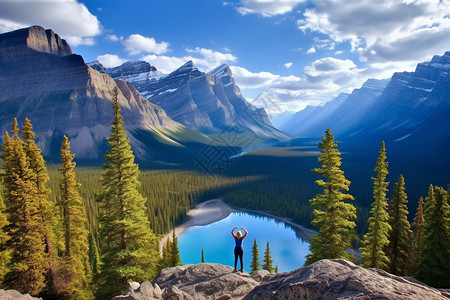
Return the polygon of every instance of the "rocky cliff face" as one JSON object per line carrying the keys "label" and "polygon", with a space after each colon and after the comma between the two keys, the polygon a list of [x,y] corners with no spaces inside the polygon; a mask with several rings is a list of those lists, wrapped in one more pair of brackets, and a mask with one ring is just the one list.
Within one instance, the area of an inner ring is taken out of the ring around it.
{"label": "rocky cliff face", "polygon": [[255,107],[246,101],[242,96],[238,86],[234,82],[231,71],[228,66],[222,65],[208,73],[202,72],[195,68],[191,60],[167,76],[162,74],[145,62],[129,62],[113,69],[106,69],[106,72],[114,78],[122,77],[134,84],[139,91],[143,95],[150,101],[162,107],[171,118],[189,128],[208,134],[218,134],[232,124],[237,125],[242,132],[248,132],[262,140],[278,140],[288,138],[285,134],[279,131],[272,126],[264,109]]}
{"label": "rocky cliff face", "polygon": [[366,269],[344,260],[322,260],[314,264],[285,273],[275,274],[270,274],[266,271],[260,271],[251,276],[246,273],[233,273],[232,267],[208,263],[168,268],[161,271],[153,283],[145,282],[140,285],[136,283],[129,284],[127,292],[121,296],[114,297],[113,300],[126,299],[244,299],[303,299],[307,300],[348,299],[402,299],[406,300],[415,299],[450,299],[450,293],[432,288],[412,278],[406,278],[393,275],[379,269]]}
{"label": "rocky cliff face", "polygon": [[[109,75],[101,73],[86,65],[81,56],[73,54],[68,44],[50,30],[45,30],[38,26],[27,28],[0,35],[0,103],[2,110],[0,117],[0,129],[2,133],[10,128],[13,118],[17,117],[20,123],[26,116],[30,119],[37,135],[39,144],[46,156],[58,158],[59,148],[63,133],[69,136],[73,151],[79,159],[102,159],[106,144],[105,138],[110,134],[110,124],[112,120],[112,89],[118,87],[118,98],[126,128],[130,136],[131,143],[136,156],[144,160],[152,160],[158,155],[149,143],[161,143],[178,147],[183,146],[171,136],[175,131],[180,135],[187,130],[184,126],[170,119],[163,109],[142,97],[133,85],[119,79],[115,81]],[[207,141],[206,137],[190,132],[192,139]]]}

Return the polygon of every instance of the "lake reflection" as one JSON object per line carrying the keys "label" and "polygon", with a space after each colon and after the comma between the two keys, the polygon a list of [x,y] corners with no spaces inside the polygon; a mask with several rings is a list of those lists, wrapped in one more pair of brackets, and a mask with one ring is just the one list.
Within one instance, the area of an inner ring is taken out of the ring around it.
{"label": "lake reflection", "polygon": [[248,230],[248,234],[243,242],[244,256],[244,270],[250,273],[251,254],[253,242],[256,238],[260,255],[260,263],[262,264],[266,243],[269,242],[274,268],[277,264],[280,272],[290,271],[303,266],[307,254],[309,254],[309,243],[301,239],[296,233],[296,229],[276,219],[257,214],[245,212],[234,212],[224,219],[208,225],[191,227],[179,236],[179,243],[180,253],[183,264],[193,264],[201,262],[201,250],[204,250],[206,262],[217,263],[233,266],[234,262],[234,240],[231,234],[231,229],[238,225],[242,233],[241,225]]}

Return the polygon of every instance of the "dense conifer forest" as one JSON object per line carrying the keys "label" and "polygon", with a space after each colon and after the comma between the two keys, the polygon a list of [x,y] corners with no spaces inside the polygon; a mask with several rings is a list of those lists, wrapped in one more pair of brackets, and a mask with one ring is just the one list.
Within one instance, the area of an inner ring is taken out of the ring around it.
{"label": "dense conifer forest", "polygon": [[[450,235],[450,216],[449,193],[442,187],[430,185],[427,197],[413,210],[409,208],[404,178],[401,174],[390,197],[387,180],[389,155],[383,142],[377,159],[373,159],[373,186],[367,186],[366,196],[359,201],[352,196],[351,182],[345,178],[338,145],[328,129],[320,144],[319,169],[316,156],[306,156],[282,162],[268,159],[266,165],[260,164],[262,157],[245,156],[237,159],[234,166],[217,175],[191,169],[167,169],[139,170],[124,130],[119,108],[116,102],[112,135],[108,140],[109,147],[103,167],[77,167],[67,137],[61,143],[61,164],[47,166],[36,143],[31,123],[26,118],[21,129],[15,119],[10,135],[6,132],[2,147],[2,186],[0,196],[0,278],[3,286],[35,295],[65,299],[100,299],[120,293],[122,286],[111,282],[124,283],[128,280],[151,280],[161,268],[181,264],[176,236],[165,246],[162,257],[158,251],[159,238],[185,220],[187,211],[199,202],[219,197],[231,205],[248,209],[266,211],[292,220],[306,226],[314,225],[320,232],[311,241],[312,254],[308,256],[308,264],[323,258],[353,258],[343,250],[349,246],[359,247],[364,233],[362,253],[364,266],[376,266],[400,275],[413,275],[429,284],[441,287],[448,287]],[[273,270],[268,243],[264,256],[266,269]],[[323,245],[323,240],[334,241],[333,251]],[[258,256],[255,242],[253,256]],[[299,167],[291,166],[294,161]]]}

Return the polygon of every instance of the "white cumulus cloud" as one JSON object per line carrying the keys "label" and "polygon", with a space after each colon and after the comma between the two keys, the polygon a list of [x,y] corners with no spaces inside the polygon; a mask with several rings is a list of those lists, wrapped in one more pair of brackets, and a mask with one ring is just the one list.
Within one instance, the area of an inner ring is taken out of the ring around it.
{"label": "white cumulus cloud", "polygon": [[123,59],[116,55],[112,54],[105,54],[97,57],[97,61],[98,61],[104,66],[107,68],[112,68],[121,65],[127,61],[126,59]]}
{"label": "white cumulus cloud", "polygon": [[313,47],[312,47],[308,49],[306,53],[308,54],[312,54],[316,52],[316,49]]}
{"label": "white cumulus cloud", "polygon": [[122,42],[125,47],[126,51],[128,51],[131,55],[135,55],[145,52],[143,53],[163,54],[169,51],[169,43],[164,41],[158,43],[154,38],[150,37],[146,37],[139,34],[132,34]]}
{"label": "white cumulus cloud", "polygon": [[349,42],[353,51],[358,53],[361,61],[366,61],[369,65],[382,63],[391,64],[398,62],[418,62],[428,59],[434,54],[441,54],[450,48],[450,21],[449,17],[450,7],[450,0],[418,0],[398,1],[382,0],[375,2],[368,0],[350,0],[346,1],[326,0],[317,0],[314,7],[306,10],[297,24],[302,31],[324,34],[336,43]]}
{"label": "white cumulus cloud", "polygon": [[119,37],[113,34],[109,34],[111,35],[107,35],[106,38],[107,39],[110,41],[114,42],[118,42],[120,40]]}
{"label": "white cumulus cloud", "polygon": [[224,62],[235,62],[238,58],[230,53],[223,53],[218,51],[214,51],[214,50],[197,47],[194,49],[187,49],[185,50],[189,53],[199,54],[205,61],[205,66],[212,68],[221,64]]}
{"label": "white cumulus cloud", "polygon": [[86,45],[91,45],[95,43],[94,37],[100,34],[102,30],[101,25],[96,16],[90,13],[85,5],[75,0],[60,0],[56,1],[30,0],[2,0],[0,3],[0,32],[5,32],[34,25],[39,25],[47,29],[52,29],[60,36],[68,41],[71,46]]}
{"label": "white cumulus cloud", "polygon": [[288,62],[284,64],[285,68],[287,68],[287,69],[291,67],[293,64],[292,62]]}
{"label": "white cumulus cloud", "polygon": [[252,13],[259,14],[265,17],[270,17],[287,13],[293,10],[297,6],[301,3],[306,2],[306,0],[241,0],[236,8],[238,12],[242,15],[250,14]]}
{"label": "white cumulus cloud", "polygon": [[267,87],[276,79],[280,77],[279,75],[276,75],[269,72],[260,72],[254,73],[242,67],[235,66],[231,66],[230,68],[237,83],[240,87],[245,88],[252,88]]}

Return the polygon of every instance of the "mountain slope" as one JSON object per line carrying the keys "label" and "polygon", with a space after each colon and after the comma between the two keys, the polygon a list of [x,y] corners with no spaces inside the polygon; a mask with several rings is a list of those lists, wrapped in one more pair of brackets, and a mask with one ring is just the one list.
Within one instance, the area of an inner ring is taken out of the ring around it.
{"label": "mountain slope", "polygon": [[[20,123],[26,116],[30,119],[36,132],[39,144],[46,156],[56,160],[59,156],[59,146],[63,134],[68,135],[74,152],[78,159],[101,160],[106,146],[106,138],[110,132],[110,124],[112,120],[112,90],[118,86],[118,97],[127,131],[136,156],[142,160],[165,159],[164,154],[153,150],[154,145],[161,144],[175,148],[184,148],[181,139],[173,138],[173,132],[182,137],[184,132],[189,133],[189,141],[206,143],[211,141],[206,137],[195,133],[169,118],[163,109],[142,97],[133,85],[121,80],[114,80],[106,74],[101,73],[86,65],[82,57],[73,53],[68,44],[52,31],[38,26],[35,26],[0,35],[0,102],[2,109],[0,116],[0,129],[2,133],[10,128],[13,118],[17,117]],[[135,136],[139,132],[139,139]]]}
{"label": "mountain slope", "polygon": [[304,110],[297,112],[289,121],[279,128],[293,135],[305,137],[318,137],[329,127],[336,136],[350,135],[361,129],[361,124],[365,123],[368,116],[377,104],[377,100],[387,85],[388,80],[382,80],[368,79],[360,89],[353,90],[351,94],[341,94],[337,97],[323,106],[307,106]]}
{"label": "mountain slope", "polygon": [[[226,65],[222,65],[208,73],[202,72],[195,68],[193,62],[190,61],[168,75],[162,74],[145,62],[128,62],[116,68],[105,70],[114,78],[122,77],[133,83],[140,92],[150,101],[162,107],[172,119],[194,130],[198,130],[221,142],[217,136],[234,126],[244,136],[251,136],[261,142],[265,142],[269,140],[281,140],[289,138],[285,134],[273,127],[264,109],[254,107],[243,98],[238,87],[234,81],[230,68]],[[221,141],[226,144],[233,144],[232,140]],[[135,72],[129,71],[134,66]]]}

